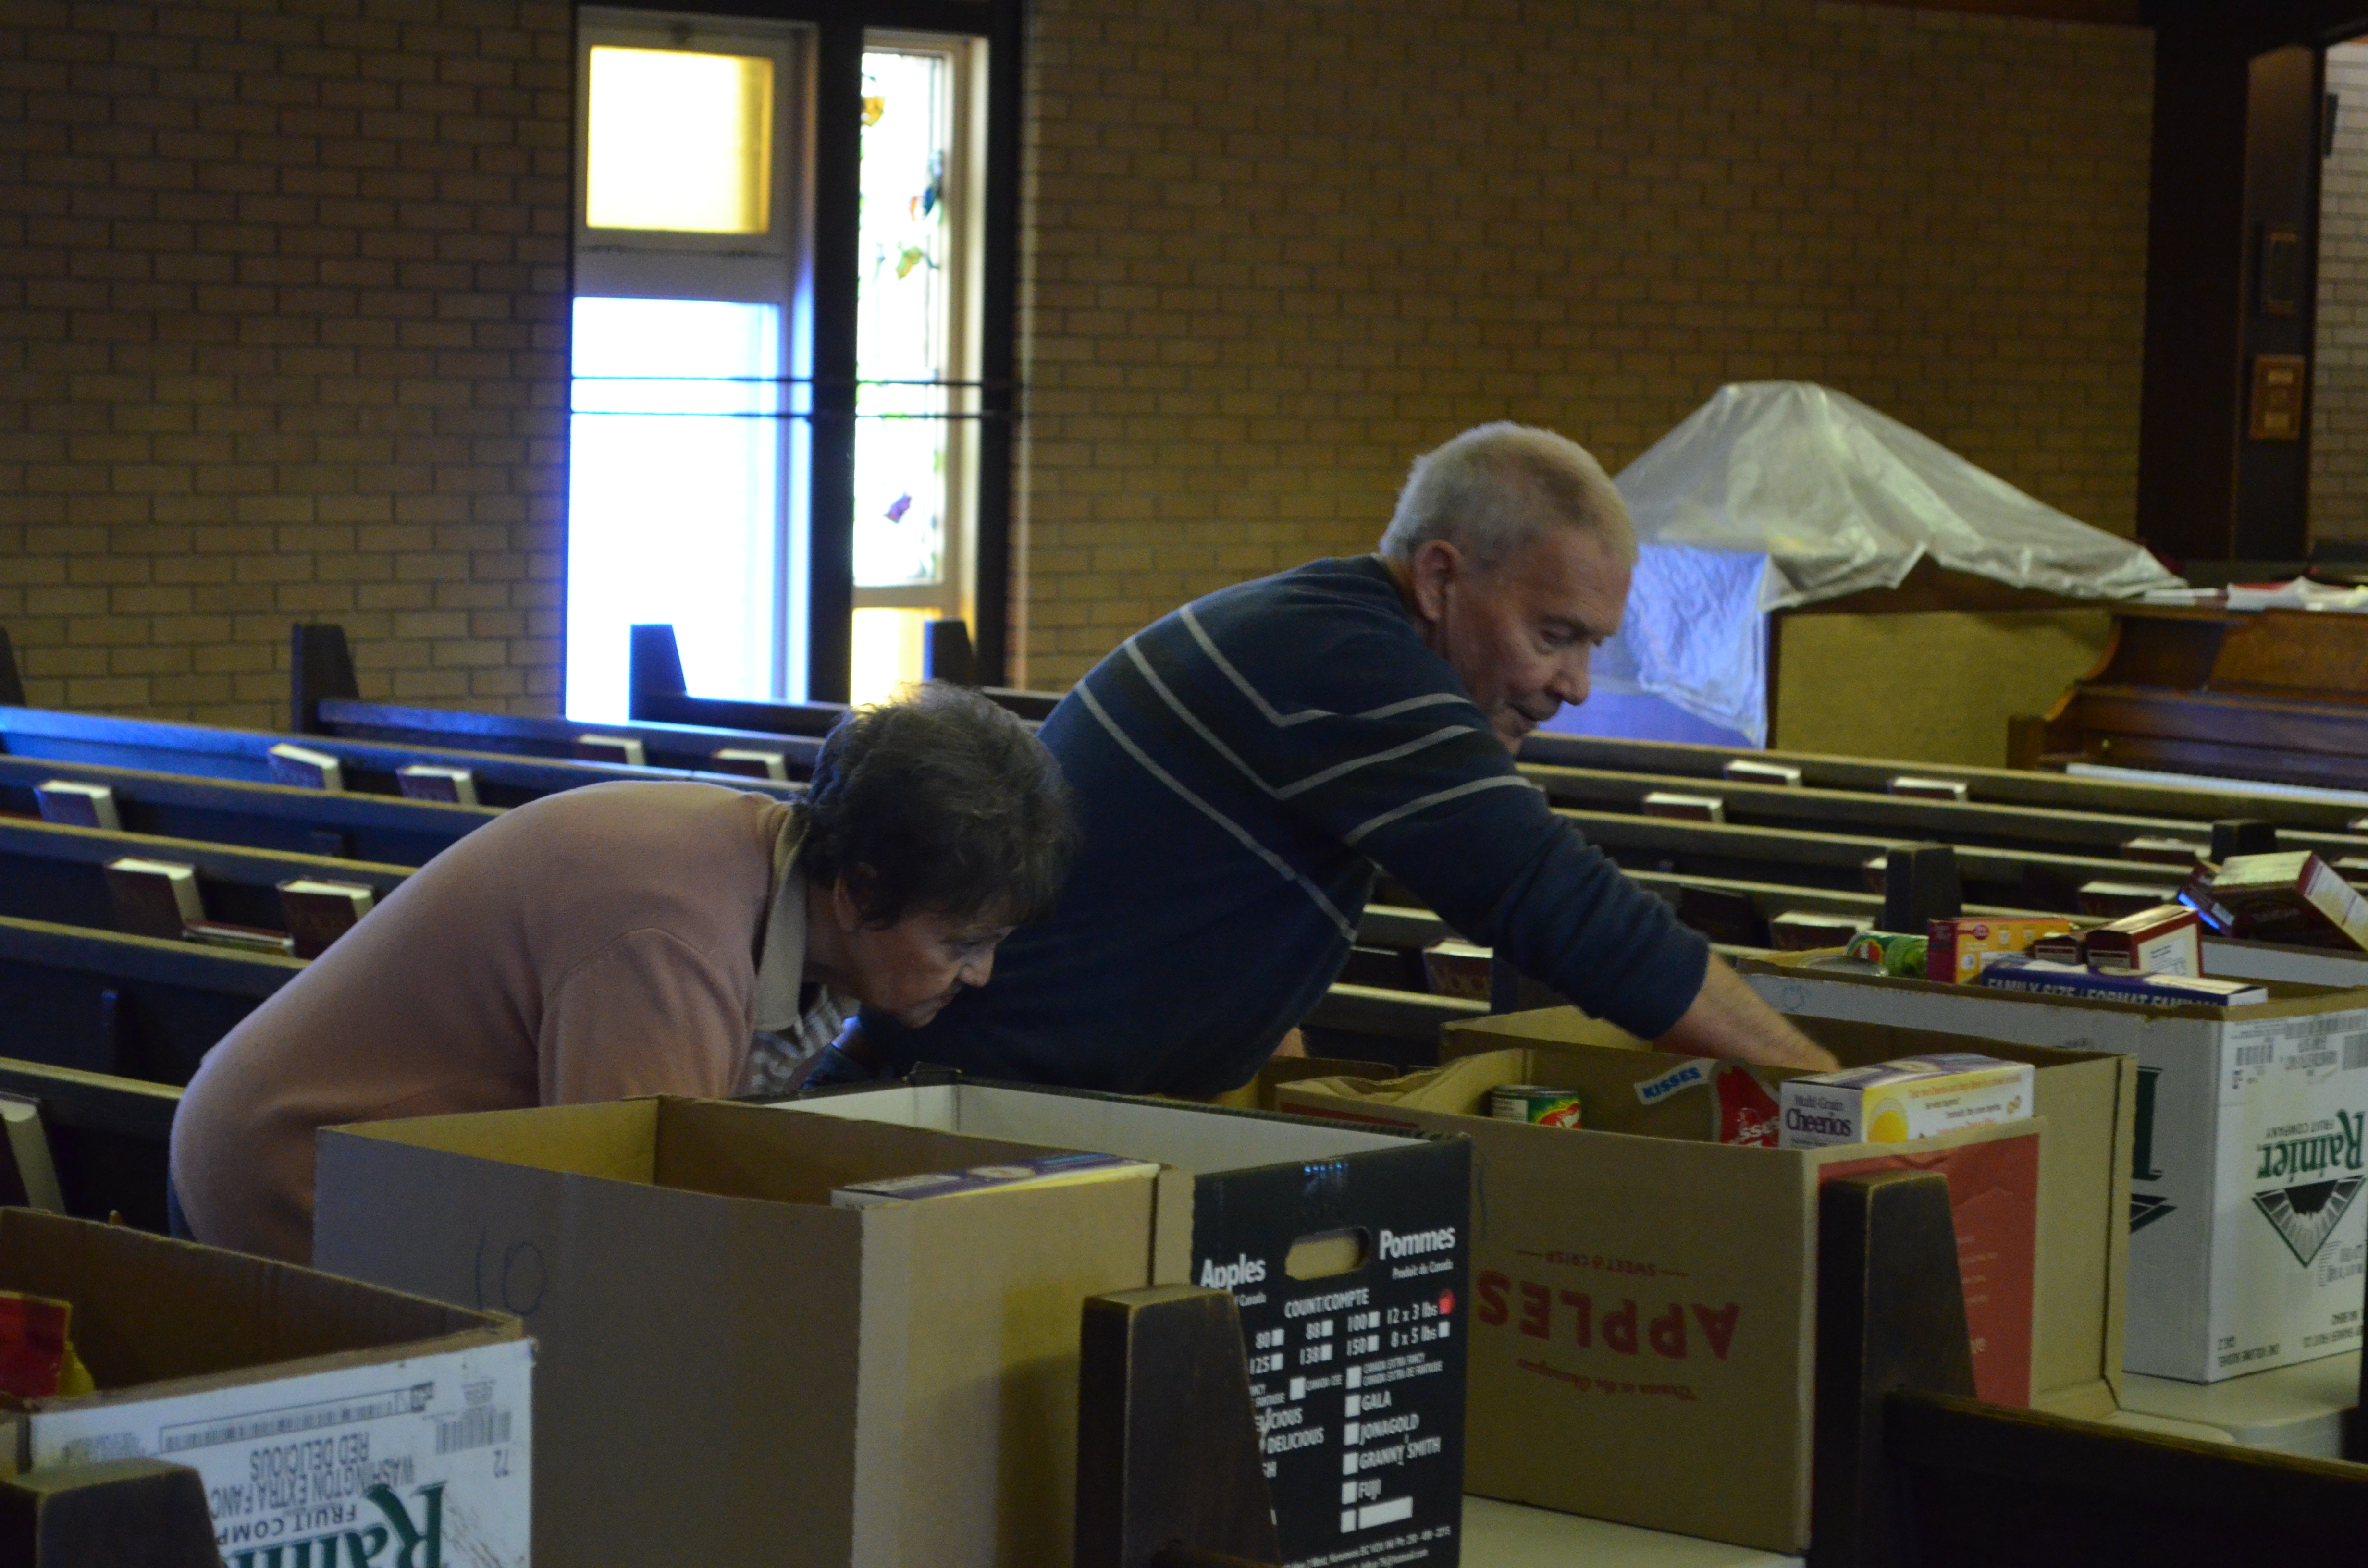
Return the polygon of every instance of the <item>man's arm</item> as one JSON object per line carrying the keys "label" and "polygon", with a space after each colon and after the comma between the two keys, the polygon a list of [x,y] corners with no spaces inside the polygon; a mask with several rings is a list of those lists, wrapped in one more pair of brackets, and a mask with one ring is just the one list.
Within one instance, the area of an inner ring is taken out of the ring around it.
{"label": "man's arm", "polygon": [[1674,1027],[1656,1041],[1666,1050],[1688,1054],[1736,1058],[1759,1064],[1830,1072],[1839,1065],[1836,1058],[1770,1007],[1731,967],[1714,954],[1710,957],[1700,992]]}

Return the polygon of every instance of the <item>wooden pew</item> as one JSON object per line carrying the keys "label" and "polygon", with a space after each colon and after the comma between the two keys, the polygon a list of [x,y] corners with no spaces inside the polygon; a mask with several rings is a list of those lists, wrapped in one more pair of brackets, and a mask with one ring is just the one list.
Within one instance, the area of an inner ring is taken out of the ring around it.
{"label": "wooden pew", "polygon": [[[689,690],[671,624],[647,624],[632,627],[629,649],[629,715],[635,722],[655,722],[750,731],[783,735],[823,735],[846,710],[844,703],[776,703],[693,697]],[[1059,701],[1061,694],[981,686],[981,693],[1025,720],[1041,722]]]}
{"label": "wooden pew", "polygon": [[412,867],[241,847],[201,841],[66,826],[36,821],[0,819],[0,915],[107,931],[120,929],[103,868],[108,862],[128,857],[191,865],[196,870],[207,918],[272,930],[284,929],[278,883],[306,877],[366,886],[381,898],[399,885]]}
{"label": "wooden pew", "polygon": [[52,922],[0,916],[0,1038],[9,1057],[169,1085],[186,1083],[206,1051],[302,967],[302,960],[274,955],[210,949],[190,943],[97,931]]}
{"label": "wooden pew", "polygon": [[[1679,776],[1526,766],[1557,807],[1645,815],[1645,796],[1656,792],[1685,792],[1719,799],[1727,824],[1884,835],[1897,839],[1924,839],[1969,847],[2024,848],[2123,860],[2122,846],[2135,838],[2169,838],[2209,847],[2211,825],[2192,819],[2036,806],[1926,800],[1905,796],[1722,780],[1714,785]],[[2368,856],[2368,835],[2290,825],[2279,831],[2281,847],[2313,850],[2325,857]]]}
{"label": "wooden pew", "polygon": [[795,799],[802,786],[726,775],[347,740],[316,735],[288,736],[158,721],[121,719],[0,706],[0,750],[11,756],[257,783],[273,782],[269,751],[275,744],[292,744],[334,756],[341,762],[348,792],[400,796],[397,769],[416,765],[468,768],[474,774],[482,805],[511,806],[562,790],[617,779],[689,779]]}
{"label": "wooden pew", "polygon": [[1895,777],[1907,776],[1962,782],[1972,802],[2204,822],[2226,815],[2256,816],[2287,828],[2341,833],[2362,813],[2361,808],[2341,803],[2235,794],[2202,783],[2190,787],[2068,776],[2064,773],[2019,768],[1984,768],[1899,759],[1877,759],[1559,734],[1539,732],[1525,739],[1520,755],[1523,764],[1682,777],[1710,793],[1730,762],[1774,763],[1801,769],[1804,788],[1885,795]]}
{"label": "wooden pew", "polygon": [[182,1093],[178,1086],[8,1058],[0,1058],[0,1091],[36,1100],[67,1213],[79,1218],[104,1220],[120,1213],[130,1223],[159,1233],[166,1229],[165,1200],[171,1123]]}
{"label": "wooden pew", "polygon": [[497,815],[502,808],[313,790],[0,755],[0,814],[40,816],[36,788],[54,778],[101,786],[109,790],[125,832],[337,858],[418,865]]}

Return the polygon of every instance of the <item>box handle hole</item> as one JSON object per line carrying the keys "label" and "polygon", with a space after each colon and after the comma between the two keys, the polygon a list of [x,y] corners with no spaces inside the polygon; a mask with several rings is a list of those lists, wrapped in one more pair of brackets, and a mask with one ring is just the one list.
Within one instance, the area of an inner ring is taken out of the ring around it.
{"label": "box handle hole", "polygon": [[1362,1267],[1370,1256],[1370,1239],[1363,1228],[1347,1228],[1306,1234],[1293,1243],[1285,1260],[1285,1272],[1291,1278],[1304,1280],[1321,1278],[1351,1272]]}

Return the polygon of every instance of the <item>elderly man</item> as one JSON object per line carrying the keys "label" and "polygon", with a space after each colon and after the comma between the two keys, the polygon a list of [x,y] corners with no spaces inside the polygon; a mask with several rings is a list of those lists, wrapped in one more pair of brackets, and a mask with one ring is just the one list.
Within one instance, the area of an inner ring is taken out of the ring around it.
{"label": "elderly man", "polygon": [[1622,500],[1585,449],[1552,432],[1497,423],[1468,431],[1417,460],[1375,556],[1324,561],[1206,596],[1139,631],[1084,677],[1042,727],[1076,794],[1084,846],[1054,915],[1004,944],[997,984],[959,998],[923,1038],[868,1011],[847,1055],[827,1057],[816,1082],[934,1062],[995,1076],[1125,1091],[1206,1095],[1246,1082],[1323,994],[1346,961],[1378,864],[1452,925],[1593,1014],[1675,1051],[1821,1069],[1833,1060],[1767,1006],[1655,897],[1626,880],[1515,768],[1510,752],[1542,721],[1587,695],[1589,653],[1620,625],[1636,548]]}

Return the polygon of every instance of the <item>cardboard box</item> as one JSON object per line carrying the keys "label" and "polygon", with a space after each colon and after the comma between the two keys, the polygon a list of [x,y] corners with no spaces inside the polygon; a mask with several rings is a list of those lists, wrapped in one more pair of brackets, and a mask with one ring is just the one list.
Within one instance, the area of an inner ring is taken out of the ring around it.
{"label": "cardboard box", "polygon": [[534,1547],[541,1568],[645,1563],[1033,1567],[1068,1562],[1072,1542],[1080,1303],[1087,1295],[1184,1278],[1189,1188],[1183,1176],[1030,1188],[850,1210],[831,1207],[833,1187],[1059,1152],[1046,1147],[779,1114],[759,1106],[666,1098],[376,1122],[321,1133],[314,1256],[322,1267],[450,1301],[516,1311],[539,1340]]}
{"label": "cardboard box", "polygon": [[0,1459],[19,1470],[144,1456],[194,1467],[203,1478],[226,1568],[270,1568],[284,1562],[451,1563],[522,1568],[529,1562],[533,1346],[515,1317],[460,1309],[289,1265],[95,1223],[15,1209],[0,1210],[0,1288],[70,1301],[74,1344],[99,1384],[97,1393],[0,1403]]}
{"label": "cardboard box", "polygon": [[2244,1007],[2161,1007],[1952,986],[1817,971],[1781,959],[1743,962],[1745,977],[1764,998],[1821,1037],[1833,1019],[1949,1030],[1986,1040],[2124,1052],[2137,1068],[2135,1131],[2130,1155],[2128,1370],[2203,1382],[2351,1349],[2359,1343],[2367,1210],[2353,1200],[2365,1184],[2359,1130],[2368,1121],[2368,993],[2271,983],[2271,1001]]}
{"label": "cardboard box", "polygon": [[[1808,1540],[1816,1184],[1839,1172],[1964,1162],[1951,1176],[1964,1234],[1980,1210],[2012,1237],[2015,1211],[2036,1217],[2020,1260],[2009,1244],[1964,1252],[1976,1320],[2007,1327],[1984,1336],[1984,1392],[2090,1417],[2113,1409],[2120,1356],[2121,1267],[2132,1068],[2108,1054],[1992,1051],[2036,1063],[2039,1120],[1971,1131],[1903,1151],[1865,1146],[1801,1152],[1713,1143],[1711,1085],[1645,1104],[1634,1092],[1688,1060],[1655,1051],[1565,1007],[1450,1025],[1427,1106],[1478,1101],[1496,1082],[1540,1082],[1577,1088],[1586,1103],[1586,1130],[1538,1129],[1378,1097],[1402,1086],[1310,1081],[1283,1086],[1285,1106],[1473,1138],[1474,1298],[1465,1487],[1475,1493],[1780,1551],[1799,1551]],[[1871,1062],[1982,1045],[1905,1029],[1839,1028],[1830,1042],[1845,1061]]]}
{"label": "cardboard box", "polygon": [[1153,1159],[1192,1174],[1191,1280],[1233,1291],[1240,1312],[1284,1565],[1418,1563],[1445,1568],[1457,1561],[1462,1510],[1470,1148],[1461,1140],[1082,1092],[956,1080],[848,1086],[780,1102],[779,1108]]}

